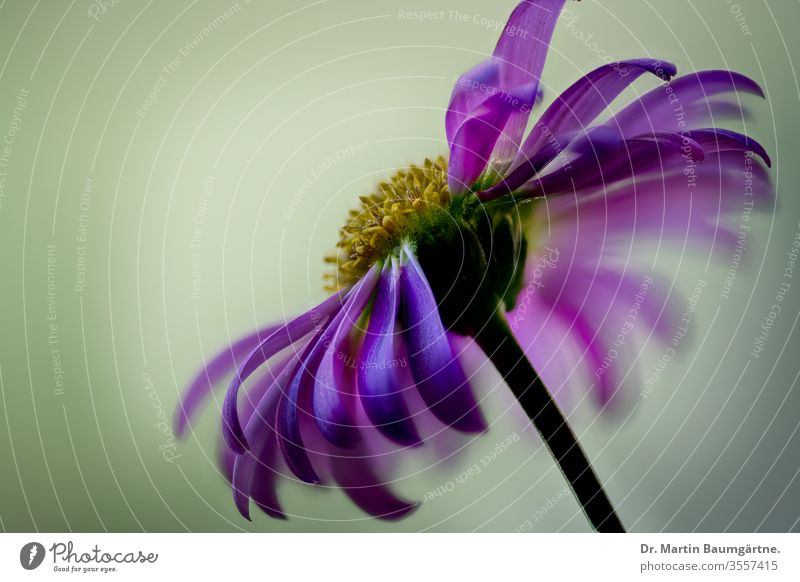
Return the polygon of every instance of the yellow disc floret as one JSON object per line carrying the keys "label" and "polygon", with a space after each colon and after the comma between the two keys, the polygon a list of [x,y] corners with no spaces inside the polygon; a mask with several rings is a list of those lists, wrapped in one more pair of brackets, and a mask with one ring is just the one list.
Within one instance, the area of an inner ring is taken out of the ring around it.
{"label": "yellow disc floret", "polygon": [[447,184],[447,160],[440,156],[434,161],[427,159],[421,167],[414,165],[393,175],[389,180],[380,182],[374,192],[369,195],[360,197],[360,207],[350,211],[348,222],[341,230],[337,253],[324,257],[327,263],[335,265],[335,271],[324,276],[330,281],[325,287],[332,291],[349,286],[359,280],[376,261],[384,259],[397,249],[405,237],[413,236],[414,231],[434,215],[439,214],[449,204],[450,196]]}

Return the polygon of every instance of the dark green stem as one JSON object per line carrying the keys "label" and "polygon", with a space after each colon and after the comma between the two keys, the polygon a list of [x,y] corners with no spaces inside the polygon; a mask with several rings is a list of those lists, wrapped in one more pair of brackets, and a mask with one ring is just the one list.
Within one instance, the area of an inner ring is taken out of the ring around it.
{"label": "dark green stem", "polygon": [[618,516],[565,418],[512,334],[503,316],[498,311],[475,336],[476,341],[502,375],[521,405],[544,440],[568,482],[594,529],[599,532],[625,532],[624,528]]}

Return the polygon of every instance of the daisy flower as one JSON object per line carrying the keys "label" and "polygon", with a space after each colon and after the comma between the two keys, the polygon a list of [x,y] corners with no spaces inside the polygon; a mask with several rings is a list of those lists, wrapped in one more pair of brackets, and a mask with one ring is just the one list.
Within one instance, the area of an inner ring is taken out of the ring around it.
{"label": "daisy flower", "polygon": [[[753,202],[770,194],[765,148],[743,134],[713,126],[711,122],[748,114],[741,102],[742,94],[764,95],[754,81],[733,71],[703,71],[676,77],[676,66],[664,60],[641,58],[605,64],[576,81],[530,124],[530,113],[541,92],[540,76],[564,0],[531,0],[520,3],[511,14],[491,57],[457,78],[444,120],[449,156],[411,166],[382,182],[352,210],[329,262],[328,299],[291,320],[259,329],[218,353],[198,374],[185,393],[175,421],[180,436],[217,386],[230,378],[222,407],[223,471],[231,483],[237,508],[249,519],[251,500],[271,517],[285,517],[276,493],[276,480],[288,471],[301,481],[339,485],[365,512],[387,519],[401,518],[418,505],[398,497],[384,481],[386,450],[423,448],[434,424],[467,434],[485,433],[487,425],[463,365],[463,341],[478,347],[498,371],[546,443],[595,530],[623,531],[621,522],[553,396],[582,366],[591,378],[588,393],[601,408],[611,407],[619,395],[621,361],[635,360],[635,341],[620,342],[620,324],[635,302],[636,316],[656,339],[666,339],[674,326],[668,297],[659,295],[653,277],[630,266],[632,247],[648,241],[680,244],[696,253],[725,248],[736,240],[722,218],[741,203],[730,194],[740,193],[743,163],[749,168]],[[657,80],[658,86],[611,115],[605,114],[611,103],[642,76]]]}

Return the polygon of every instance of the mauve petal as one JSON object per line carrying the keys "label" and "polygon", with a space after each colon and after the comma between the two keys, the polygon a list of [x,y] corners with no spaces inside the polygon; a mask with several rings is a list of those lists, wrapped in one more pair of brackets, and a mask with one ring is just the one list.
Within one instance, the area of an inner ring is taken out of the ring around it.
{"label": "mauve petal", "polygon": [[267,371],[263,376],[251,381],[252,387],[241,398],[240,409],[240,419],[245,428],[245,435],[247,439],[247,431],[246,427],[264,396],[271,387],[284,372],[287,367],[296,364],[298,352],[303,349],[304,345],[299,345],[294,348],[293,352],[285,356],[276,363],[270,363],[266,365]]}
{"label": "mauve petal", "polygon": [[252,480],[252,476],[255,465],[251,453],[247,452],[240,455],[236,454],[234,459],[231,482],[234,501],[235,506],[241,515],[248,520],[251,520],[249,504],[250,499],[249,494],[249,488]]}
{"label": "mauve petal", "polygon": [[[245,433],[253,447],[253,453],[248,452],[242,455],[236,454],[229,448],[220,434],[220,466],[227,480],[231,483],[236,507],[245,518],[250,519],[249,515],[248,496],[252,497],[259,486],[271,486],[273,499],[278,508],[274,490],[275,475],[267,475],[262,484],[254,473],[260,468],[257,460],[262,454],[266,459],[269,454],[274,458],[277,450],[277,443],[272,438],[269,451],[263,452],[264,437],[275,431],[270,426],[268,432],[261,432],[261,426],[254,430],[251,421],[253,414],[269,390],[273,389],[276,380],[295,357],[288,356],[275,365],[271,366],[267,374],[254,383],[253,389],[248,391],[242,405],[241,418],[245,425]],[[283,517],[282,513],[271,512],[272,517]],[[247,464],[252,462],[257,465],[254,469]],[[273,411],[270,423],[275,419]],[[234,470],[238,476],[234,482]],[[241,466],[236,469],[237,459]]]}
{"label": "mauve petal", "polygon": [[713,115],[714,111],[708,99],[727,93],[746,93],[764,97],[764,93],[756,82],[742,74],[718,69],[692,73],[675,78],[666,86],[658,87],[628,105],[608,121],[607,125],[617,128],[626,136],[663,131],[678,131],[697,128],[699,123],[706,123]]}
{"label": "mauve petal", "polygon": [[[586,349],[596,388],[595,396],[599,405],[604,406],[610,402],[619,386],[619,380],[628,375],[639,355],[644,334],[665,344],[674,332],[675,322],[681,319],[676,305],[681,301],[668,297],[670,284],[652,274],[648,275],[637,271],[615,271],[604,266],[608,261],[597,253],[594,260],[576,262],[561,282],[548,281],[549,287],[543,290],[541,298],[549,302],[555,312],[563,316],[567,324],[574,322],[574,336],[581,350]],[[551,291],[561,283],[560,292]],[[582,244],[575,252],[585,252]]]}
{"label": "mauve petal", "polygon": [[522,138],[528,123],[528,119],[538,94],[538,84],[533,82],[528,84],[505,91],[505,100],[511,105],[512,110],[500,136],[497,141],[493,150],[490,162],[492,172],[499,176],[504,175],[516,156],[522,142]]}
{"label": "mauve petal", "polygon": [[733,98],[729,97],[724,97],[717,99],[710,99],[695,103],[686,108],[687,118],[693,121],[687,126],[691,127],[699,127],[706,124],[701,124],[697,121],[704,119],[713,120],[713,124],[719,124],[724,121],[729,120],[733,120],[741,122],[749,122],[755,119],[751,108],[735,98],[739,96],[735,94]]}
{"label": "mauve petal", "polygon": [[242,383],[266,361],[280,351],[309,334],[321,321],[339,308],[342,300],[342,294],[334,294],[316,307],[297,317],[287,324],[281,327],[264,340],[250,353],[233,378],[226,394],[222,410],[222,433],[229,447],[235,452],[241,454],[247,449],[247,442],[243,433],[237,409],[237,396]]}
{"label": "mauve petal", "polygon": [[[347,313],[359,316],[374,287],[377,275],[377,267],[373,266],[347,295],[344,308],[336,314],[328,325],[319,331],[309,343],[278,404],[277,422],[280,445],[289,468],[301,480],[311,483],[319,481],[303,441],[300,418],[301,406],[306,407],[307,397],[311,395],[311,410],[304,408],[303,414],[315,417],[317,428],[328,430],[326,437],[339,440],[358,439],[353,435],[342,436],[342,430],[354,431],[349,415],[345,418],[344,404],[341,400],[341,395],[334,386],[322,387],[327,392],[318,400],[315,387],[315,378],[319,376],[319,368],[322,360],[330,355],[336,355],[336,349],[332,342],[336,339],[339,328],[343,321],[348,322],[350,326],[354,325]],[[337,424],[318,420],[320,412],[330,419],[334,413],[341,422]],[[313,407],[318,407],[318,412],[313,411]],[[336,431],[330,432],[334,426]]]}
{"label": "mauve petal", "polygon": [[448,166],[448,185],[451,193],[457,194],[469,189],[486,168],[497,141],[514,109],[514,104],[501,93],[497,93],[478,106],[460,126],[452,141]]}
{"label": "mauve petal", "polygon": [[[481,157],[486,161],[493,148],[492,165],[494,173],[501,175],[514,158],[521,142],[534,101],[539,93],[540,79],[555,24],[565,0],[529,0],[518,5],[511,15],[498,41],[491,60],[482,63],[460,77],[454,88],[446,117],[446,133],[451,150],[457,142],[458,131],[471,114],[491,96],[497,95],[502,99],[513,105],[506,122],[493,124],[503,132],[492,138],[492,145],[497,142],[496,147],[488,148]],[[461,184],[460,189],[468,188],[485,168],[486,162],[474,173],[454,174],[453,184]],[[468,141],[474,146],[480,137]]]}
{"label": "mauve petal", "polygon": [[[635,302],[638,306],[634,320],[644,322],[643,329],[660,342],[668,342],[674,331],[674,324],[681,315],[674,307],[675,297],[669,295],[670,282],[655,274],[644,274],[632,267],[624,272],[606,267],[591,277],[600,289],[593,296],[606,305],[616,304],[621,307],[621,317],[628,316]],[[648,282],[648,277],[654,281],[649,284],[640,303],[638,299],[643,282]],[[587,276],[579,270],[575,272],[578,278]],[[615,326],[619,321],[611,322]]]}
{"label": "mauve petal", "polygon": [[369,514],[375,517],[386,520],[395,520],[404,517],[416,508],[419,504],[407,501],[395,495],[391,490],[377,475],[368,457],[364,456],[343,456],[335,459],[332,465],[332,473],[335,480],[356,505]]}
{"label": "mauve petal", "polygon": [[423,272],[411,250],[407,246],[404,250],[408,261],[405,265],[401,277],[401,300],[404,337],[410,362],[410,368],[420,394],[428,407],[436,417],[446,424],[464,432],[481,432],[486,426],[459,362],[449,342],[438,311],[436,300]]}
{"label": "mauve petal", "polygon": [[[554,161],[555,157],[549,160],[544,156],[539,164],[543,166],[528,183],[515,186],[515,191],[533,196],[550,195],[572,190],[575,181],[602,173],[606,163],[617,160],[619,156],[627,153],[627,146],[618,133],[609,128],[601,127],[591,127],[579,137],[570,137],[568,148],[558,154],[558,164]],[[482,193],[487,196],[494,195],[495,189]],[[545,147],[542,152],[552,152],[551,147]],[[501,190],[497,194],[508,193]]]}
{"label": "mauve petal", "polygon": [[399,365],[398,354],[398,343],[402,341],[396,328],[400,296],[400,271],[396,261],[392,260],[384,266],[372,308],[368,329],[358,359],[358,390],[363,408],[372,424],[383,434],[390,439],[402,445],[415,445],[420,443],[420,438],[406,405],[403,393],[405,388],[395,367]]}
{"label": "mauve petal", "polygon": [[287,518],[281,506],[277,495],[276,484],[278,473],[272,466],[260,463],[256,466],[250,493],[251,498],[260,510],[272,518],[285,520]]}
{"label": "mauve petal", "polygon": [[511,114],[502,134],[497,141],[491,163],[493,172],[498,175],[503,175],[516,156],[522,141],[530,113],[539,90],[540,81],[554,28],[564,3],[564,0],[529,0],[518,5],[510,16],[494,50],[493,59],[499,65],[500,87],[507,94],[514,97],[518,102]]}
{"label": "mauve petal", "polygon": [[579,192],[582,196],[596,188],[609,189],[637,174],[644,175],[650,172],[663,173],[684,166],[688,163],[696,164],[704,160],[704,152],[700,145],[689,137],[674,133],[660,133],[649,135],[642,135],[619,142],[616,147],[597,148],[571,162],[569,166],[559,171],[544,174],[519,188],[519,191],[533,197]]}
{"label": "mauve petal", "polygon": [[350,395],[347,391],[353,382],[347,376],[346,367],[354,367],[354,358],[349,344],[350,332],[359,325],[358,321],[371,297],[378,281],[379,271],[378,266],[374,266],[360,279],[344,307],[334,318],[329,326],[324,338],[317,348],[321,353],[320,363],[316,370],[312,401],[315,420],[320,431],[331,443],[344,448],[352,448],[359,440],[359,435],[354,425],[352,415],[348,408],[348,400]]}
{"label": "mauve petal", "polygon": [[276,405],[274,404],[269,408],[264,410],[263,414],[266,436],[261,447],[254,447],[252,453],[255,465],[250,486],[249,496],[263,512],[273,518],[286,519],[279,501],[277,491],[277,481],[281,474],[279,467],[280,460],[278,454],[280,450],[277,440],[277,434],[275,425]]}
{"label": "mauve petal", "polygon": [[246,424],[245,432],[252,449],[236,457],[233,469],[232,488],[236,507],[245,518],[250,519],[249,508],[249,499],[253,498],[268,515],[280,518],[285,517],[280,508],[275,487],[277,475],[273,467],[276,460],[278,447],[274,425],[278,400],[297,362],[297,356],[287,358],[279,373],[265,380],[262,396]]}
{"label": "mauve petal", "polygon": [[562,155],[563,149],[559,142],[548,142],[543,148],[538,151],[534,157],[525,164],[517,167],[509,172],[505,178],[492,186],[476,194],[482,202],[490,201],[501,196],[511,194],[533,176],[537,175],[541,171],[560,155]]}
{"label": "mauve petal", "polygon": [[[741,192],[745,159],[741,151],[708,152],[702,164],[693,165],[679,156],[672,156],[677,163],[643,174],[634,172],[631,179],[608,189],[599,183],[595,189],[580,188],[578,196],[551,199],[536,219],[547,223],[551,236],[546,240],[531,240],[532,249],[548,245],[561,249],[562,256],[578,256],[590,264],[571,266],[569,260],[561,258],[565,269],[574,274],[565,282],[549,280],[544,284],[572,294],[592,286],[592,269],[603,263],[625,264],[630,256],[630,249],[644,243],[690,252],[693,256],[710,258],[710,252],[734,252],[739,219],[728,220],[732,212],[741,213],[741,196],[725,195],[731,192]],[[658,339],[662,340],[670,332],[663,327],[676,320],[672,311],[657,323],[653,321],[667,302],[657,296],[662,287],[651,287],[646,302],[654,307],[640,312]],[[755,159],[751,165],[754,201],[758,207],[770,201],[770,185],[765,169]],[[613,299],[592,287],[586,303],[591,306],[612,305]],[[583,317],[589,316],[581,298],[563,301],[560,296],[546,301],[549,310],[559,303],[576,306]],[[602,343],[610,346],[619,330],[612,325],[611,331],[602,333]],[[632,281],[625,281],[625,295],[632,296]],[[685,169],[690,169],[693,185],[690,189]],[[680,300],[672,300],[669,305],[684,308]],[[622,371],[627,364],[621,359],[615,366]],[[591,362],[595,357],[587,351],[586,359]],[[537,298],[542,299],[547,294],[537,291]],[[583,340],[583,352],[591,344]],[[579,272],[588,273],[583,278],[577,277]],[[584,336],[574,334],[578,341]],[[613,391],[605,389],[606,396]]]}
{"label": "mauve petal", "polygon": [[449,105],[445,117],[445,124],[448,146],[452,144],[453,139],[458,129],[465,120],[470,112],[499,90],[499,68],[496,62],[490,59],[479,64],[460,76],[453,88]]}
{"label": "mauve petal", "polygon": [[[735,219],[733,227],[724,218],[728,215],[742,212],[742,197],[729,194],[742,191],[743,185],[744,155],[740,152],[721,152],[709,154],[703,164],[694,167],[694,188],[687,188],[687,177],[680,169],[660,175],[656,172],[643,176],[635,175],[634,181],[618,189],[604,200],[589,200],[581,215],[581,221],[586,231],[594,228],[593,223],[606,217],[611,227],[609,237],[628,236],[635,231],[642,240],[649,239],[655,242],[671,242],[692,249],[693,254],[700,256],[705,252],[732,250],[731,241],[722,238],[739,230],[739,221]],[[755,160],[748,166],[752,176],[753,211],[770,209],[774,201],[774,192],[765,168]]]}
{"label": "mauve petal", "polygon": [[[752,176],[752,199],[755,208],[773,200],[768,174],[758,158],[746,166],[746,152],[753,151],[769,164],[764,148],[750,138],[728,130],[696,128],[687,123],[682,133],[662,131],[675,126],[674,111],[661,103],[669,103],[669,95],[662,86],[643,99],[649,111],[661,111],[642,126],[634,116],[606,126],[629,139],[621,142],[620,155],[615,158],[613,148],[595,159],[584,156],[585,168],[576,172],[574,159],[569,191],[575,190],[575,195],[558,197],[538,206],[533,220],[548,224],[537,240],[532,238],[530,248],[558,247],[562,257],[555,269],[544,269],[543,285],[527,303],[532,320],[545,320],[553,313],[570,328],[569,337],[577,343],[595,375],[597,400],[604,405],[618,390],[618,384],[635,364],[642,339],[639,334],[627,336],[622,347],[614,346],[645,272],[614,273],[607,265],[628,265],[631,249],[646,243],[689,253],[700,259],[715,251],[735,252],[743,198],[730,194],[743,191],[743,170],[749,169]],[[670,340],[686,299],[669,292],[670,285],[654,277],[638,312],[643,331],[661,342]],[[716,94],[736,89],[757,92],[757,86],[739,75],[708,73],[688,81],[677,79],[671,84],[684,98],[696,100],[685,109],[705,105],[717,112],[726,103],[705,101],[701,88]],[[631,128],[650,129],[650,121],[661,130],[632,138]],[[620,353],[609,369],[607,357],[612,347]],[[532,352],[538,353],[536,339],[525,338]],[[549,331],[543,341],[552,341],[554,334]],[[742,113],[740,108],[732,108],[732,114]]]}
{"label": "mauve petal", "polygon": [[580,375],[584,370],[585,361],[573,341],[567,325],[547,307],[542,304],[534,294],[529,295],[522,313],[510,312],[506,316],[510,324],[513,334],[533,366],[563,411],[568,414],[572,411],[582,392],[586,389],[587,383]]}
{"label": "mauve petal", "polygon": [[175,415],[176,436],[182,437],[200,407],[210,395],[218,383],[239,364],[242,359],[247,355],[262,341],[279,329],[283,325],[272,325],[252,333],[238,340],[225,349],[216,354],[204,368],[199,371],[183,394]]}
{"label": "mauve petal", "polygon": [[690,168],[694,170],[705,158],[705,153],[700,145],[688,136],[675,133],[659,133],[651,135],[639,136],[625,140],[625,151],[620,151],[618,157],[601,167],[600,171],[592,175],[587,175],[576,182],[576,188],[591,190],[600,187],[605,189],[614,187],[621,182],[636,176],[646,177],[650,173],[656,177],[671,172]]}
{"label": "mauve petal", "polygon": [[555,26],[564,4],[564,0],[527,0],[519,3],[510,16],[495,48],[493,55],[495,60],[500,63],[500,71],[501,87],[509,89],[533,82],[539,82]]}
{"label": "mauve petal", "polygon": [[[534,241],[525,276],[531,283],[523,289],[517,307],[509,314],[512,330],[525,341],[525,350],[533,355],[535,363],[546,367],[556,360],[543,376],[561,386],[569,379],[579,362],[591,374],[592,396],[601,407],[614,402],[623,378],[630,377],[645,338],[656,340],[664,345],[672,336],[682,311],[681,298],[671,293],[669,282],[634,266],[623,256],[616,260],[616,244],[609,241],[609,232],[616,227],[613,212],[605,217],[612,225],[603,225],[599,219],[593,220],[594,209],[589,211],[573,206],[572,218],[559,217],[551,223],[551,235],[547,240]],[[580,352],[571,364],[563,365],[557,352],[574,346]],[[629,230],[625,241],[618,243],[626,249],[638,243],[633,230]],[[553,341],[560,345],[558,349],[544,344]],[[536,326],[547,327],[540,335]],[[584,215],[594,222],[587,226]],[[535,249],[543,249],[537,255]]]}
{"label": "mauve petal", "polygon": [[[548,142],[559,141],[563,149],[568,142],[567,136],[583,130],[604,111],[614,99],[645,72],[649,72],[669,81],[677,70],[673,64],[652,59],[635,59],[601,66],[580,79],[562,93],[547,109],[537,121],[521,148],[513,165],[512,173],[507,180],[506,189],[514,190],[532,176],[530,162]],[[513,170],[527,168],[527,172],[514,172]]]}
{"label": "mauve petal", "polygon": [[714,153],[726,151],[737,151],[746,152],[751,151],[760,156],[767,166],[771,168],[771,160],[765,148],[758,142],[754,139],[743,134],[730,130],[719,128],[703,128],[686,132],[686,135],[698,143],[706,153]]}
{"label": "mauve petal", "polygon": [[319,352],[316,348],[325,336],[327,329],[319,331],[304,350],[297,364],[291,368],[291,373],[287,382],[281,385],[282,391],[278,399],[275,424],[277,429],[278,441],[285,460],[288,467],[299,479],[308,483],[316,483],[320,480],[310,460],[307,449],[304,444],[300,426],[300,409],[313,383],[315,370],[318,363]]}
{"label": "mauve petal", "polygon": [[218,463],[224,477],[229,483],[232,483],[235,458],[240,457],[228,448],[224,440],[220,435],[218,446]]}
{"label": "mauve petal", "polygon": [[[568,239],[566,232],[555,240],[548,241],[557,248],[547,251],[551,246],[543,246],[541,255],[531,254],[526,263],[526,277],[530,282],[517,301],[519,307],[509,315],[513,332],[527,339],[526,351],[541,349],[542,353],[553,348],[539,346],[537,341],[553,341],[554,337],[546,333],[541,336],[537,333],[534,341],[530,341],[530,335],[520,331],[534,323],[560,329],[567,336],[556,339],[562,350],[572,346],[578,350],[578,360],[592,373],[602,366],[606,346],[598,332],[596,314],[602,320],[608,309],[608,305],[601,305],[589,294],[599,288],[596,278],[601,259],[596,248],[590,249],[588,256],[584,256],[580,236],[584,229],[574,229],[578,231],[573,239]],[[594,382],[592,395],[600,405],[606,405],[616,385],[613,373],[597,378],[593,377]],[[558,378],[558,388],[563,384],[563,378]],[[527,295],[527,301],[522,304],[521,299]],[[588,272],[589,277],[577,277]],[[573,363],[571,369],[577,366]]]}
{"label": "mauve petal", "polygon": [[[645,73],[649,73],[665,81],[671,80],[677,72],[677,67],[673,63],[647,58],[641,58],[612,63],[599,67],[577,81],[560,95],[548,108],[537,122],[535,129],[547,127],[555,136],[584,129],[600,115],[624,90]],[[534,140],[543,138],[534,135]]]}
{"label": "mauve petal", "polygon": [[[546,205],[538,205],[534,219],[548,224],[549,240],[531,240],[531,248],[548,245],[566,249],[580,241],[579,257],[601,248],[615,260],[626,261],[632,247],[644,244],[685,252],[691,250],[693,257],[709,259],[712,252],[729,261],[737,241],[743,204],[742,197],[730,194],[742,191],[744,185],[742,172],[748,167],[752,179],[753,212],[770,210],[774,203],[774,192],[766,169],[757,157],[746,166],[745,153],[733,151],[707,154],[703,163],[692,167],[679,160],[674,168],[645,174],[634,173],[632,179],[611,189],[600,186],[593,190],[583,189],[578,197],[566,196],[551,198]],[[684,172],[684,168],[692,172],[692,187],[687,187],[689,177]]]}
{"label": "mauve petal", "polygon": [[[552,304],[552,309],[555,314],[563,319],[571,333],[572,337],[577,343],[583,357],[588,360],[589,370],[593,373],[602,367],[603,359],[606,355],[603,350],[604,346],[596,330],[589,322],[585,314],[579,309],[560,298],[556,303]],[[608,404],[612,397],[617,385],[615,378],[615,371],[611,368],[603,375],[596,379],[595,390],[592,395],[596,398],[596,403],[602,407]]]}

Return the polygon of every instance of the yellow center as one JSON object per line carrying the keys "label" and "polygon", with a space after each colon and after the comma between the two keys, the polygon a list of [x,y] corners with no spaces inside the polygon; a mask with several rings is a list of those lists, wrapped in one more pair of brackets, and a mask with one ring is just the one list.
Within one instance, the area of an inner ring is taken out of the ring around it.
{"label": "yellow center", "polygon": [[447,160],[440,156],[434,161],[426,159],[422,167],[412,165],[409,169],[399,171],[388,180],[379,183],[375,192],[360,198],[361,203],[358,209],[351,210],[347,224],[341,229],[337,253],[324,257],[327,263],[335,265],[335,271],[324,276],[328,281],[326,289],[337,290],[351,285],[360,279],[376,261],[383,259],[396,250],[405,237],[411,236],[423,217],[439,211],[446,207],[450,199],[447,183]]}

